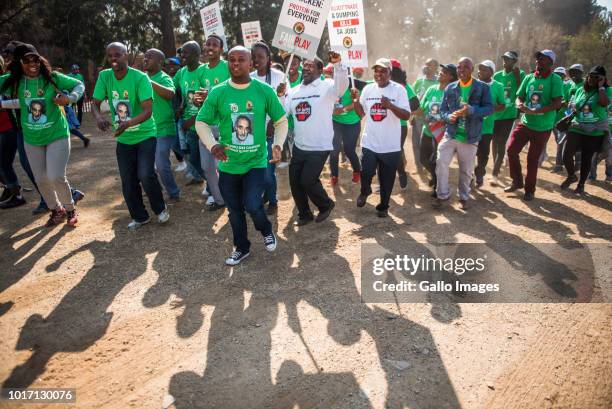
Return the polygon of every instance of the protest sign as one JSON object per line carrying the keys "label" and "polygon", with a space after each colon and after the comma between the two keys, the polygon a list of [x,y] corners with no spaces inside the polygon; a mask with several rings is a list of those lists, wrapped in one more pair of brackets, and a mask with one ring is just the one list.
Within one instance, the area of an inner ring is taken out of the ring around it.
{"label": "protest sign", "polygon": [[243,38],[244,46],[250,49],[254,43],[262,40],[262,36],[261,29],[259,21],[253,21],[251,22],[245,22],[241,23]]}
{"label": "protest sign", "polygon": [[227,43],[221,16],[221,12],[219,2],[216,2],[208,6],[207,6],[200,10],[200,13],[203,25],[205,37],[207,38],[213,34],[219,35],[223,39],[224,45],[224,50],[227,51]]}
{"label": "protest sign", "polygon": [[364,12],[362,0],[333,0],[327,22],[330,41],[330,48],[341,55],[343,63],[349,67],[368,67],[368,62]]}

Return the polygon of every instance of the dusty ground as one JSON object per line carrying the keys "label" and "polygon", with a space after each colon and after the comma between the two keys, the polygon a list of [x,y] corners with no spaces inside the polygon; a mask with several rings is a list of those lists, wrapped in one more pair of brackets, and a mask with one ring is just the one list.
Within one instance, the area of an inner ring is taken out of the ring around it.
{"label": "dusty ground", "polygon": [[[29,205],[0,214],[0,377],[5,386],[76,388],[78,408],[413,408],[608,408],[612,401],[612,306],[608,304],[363,304],[360,299],[360,242],[374,243],[397,252],[405,243],[484,242],[498,248],[508,261],[538,243],[558,243],[563,246],[612,242],[612,186],[603,182],[586,186],[590,195],[583,199],[557,191],[562,177],[541,171],[537,200],[529,204],[488,185],[474,195],[473,207],[466,214],[454,203],[442,212],[430,211],[427,184],[412,172],[409,191],[394,193],[390,219],[382,220],[374,216],[375,197],[364,210],[353,206],[358,188],[350,183],[349,169],[341,170],[341,188],[331,191],[338,203],[332,221],[295,230],[291,224],[294,210],[288,187],[287,170],[279,171],[280,212],[274,222],[280,243],[276,253],[268,255],[252,229],[253,257],[233,270],[222,265],[231,248],[231,236],[226,213],[204,212],[200,189],[183,188],[183,201],[171,207],[171,222],[164,226],[150,225],[134,233],[127,231],[128,215],[121,198],[112,137],[84,127],[95,138],[87,151],[74,139],[69,174],[71,183],[86,192],[78,228],[42,228],[46,217],[31,217],[36,195],[28,192]],[[593,250],[597,272],[593,285],[595,300],[610,301],[610,246]]]}

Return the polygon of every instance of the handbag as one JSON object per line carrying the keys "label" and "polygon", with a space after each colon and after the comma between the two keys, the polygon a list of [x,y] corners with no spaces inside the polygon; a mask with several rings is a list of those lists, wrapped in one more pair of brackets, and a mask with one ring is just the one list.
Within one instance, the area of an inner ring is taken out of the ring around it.
{"label": "handbag", "polygon": [[570,127],[572,122],[576,115],[578,111],[581,111],[588,102],[597,92],[594,92],[586,98],[584,103],[578,109],[574,109],[571,113],[567,115],[562,118],[556,123],[555,128],[560,132],[567,132]]}

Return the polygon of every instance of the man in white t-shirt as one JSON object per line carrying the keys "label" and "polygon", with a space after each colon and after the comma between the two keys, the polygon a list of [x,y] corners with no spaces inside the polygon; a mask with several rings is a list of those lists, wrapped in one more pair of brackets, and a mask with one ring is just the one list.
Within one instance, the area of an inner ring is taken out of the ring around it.
{"label": "man in white t-shirt", "polygon": [[372,192],[371,183],[374,176],[378,172],[380,187],[380,203],[376,208],[378,217],[384,217],[388,215],[389,202],[401,153],[401,120],[408,120],[410,116],[410,106],[405,88],[399,84],[390,80],[392,67],[390,59],[379,58],[373,67],[375,82],[367,85],[363,90],[360,97],[357,89],[351,90],[351,95],[355,104],[355,110],[361,118],[366,117],[365,130],[362,136],[362,161],[361,192],[357,199],[357,207],[364,207],[367,199]]}
{"label": "man in white t-shirt", "polygon": [[[347,69],[341,65],[341,58],[339,54],[329,51],[329,61],[334,65],[334,79],[320,79],[324,64],[319,58],[303,61],[302,83],[289,91],[285,101],[286,112],[294,118],[294,142],[291,161],[289,167],[289,175],[291,191],[298,210],[298,220],[293,223],[297,226],[302,226],[312,221],[321,222],[327,218],[335,206],[334,202],[329,198],[320,181],[320,174],[333,148],[333,129],[332,116],[336,100],[343,95],[349,85]],[[315,219],[309,205],[308,199],[319,209],[319,213]]]}

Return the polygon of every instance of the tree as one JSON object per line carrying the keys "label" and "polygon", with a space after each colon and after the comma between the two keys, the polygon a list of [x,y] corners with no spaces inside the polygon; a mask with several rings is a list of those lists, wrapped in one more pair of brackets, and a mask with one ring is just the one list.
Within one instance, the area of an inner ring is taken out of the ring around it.
{"label": "tree", "polygon": [[581,30],[578,35],[569,37],[569,47],[568,54],[571,59],[576,62],[581,63],[588,69],[595,65],[604,65],[608,70],[612,69],[612,11],[596,16],[592,22]]}

